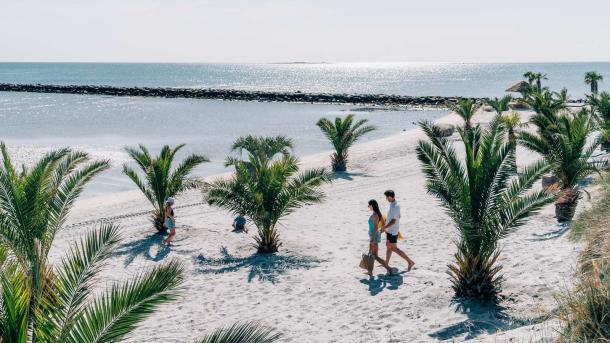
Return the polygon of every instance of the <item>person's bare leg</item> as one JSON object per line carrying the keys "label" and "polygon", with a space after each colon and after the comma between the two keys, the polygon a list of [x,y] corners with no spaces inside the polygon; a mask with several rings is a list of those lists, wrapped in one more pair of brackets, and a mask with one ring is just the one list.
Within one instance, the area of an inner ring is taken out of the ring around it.
{"label": "person's bare leg", "polygon": [[407,254],[397,247],[394,248],[394,249],[397,254],[401,257],[407,261],[408,265],[408,270],[406,271],[410,271],[413,267],[415,264],[415,263]]}
{"label": "person's bare leg", "polygon": [[170,232],[170,234],[164,241],[165,244],[170,245],[171,242],[173,238],[176,234],[176,230],[174,229],[173,228]]}
{"label": "person's bare leg", "polygon": [[389,274],[390,272],[391,274],[391,270],[390,268],[387,264],[382,258],[378,256],[378,244],[371,244],[371,252],[375,259],[384,267],[385,267]]}
{"label": "person's bare leg", "polygon": [[386,246],[386,257],[385,261],[388,266],[389,266],[389,264],[393,249],[393,244],[391,243],[387,243]]}

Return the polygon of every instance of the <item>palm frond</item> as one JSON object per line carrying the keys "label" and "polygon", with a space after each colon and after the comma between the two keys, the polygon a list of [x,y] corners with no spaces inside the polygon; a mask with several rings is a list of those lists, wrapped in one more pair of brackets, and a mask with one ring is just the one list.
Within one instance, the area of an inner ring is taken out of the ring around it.
{"label": "palm frond", "polygon": [[70,249],[70,254],[61,261],[57,274],[56,289],[58,300],[57,305],[50,307],[47,315],[59,331],[57,337],[59,341],[66,341],[68,335],[75,323],[75,319],[87,304],[87,300],[91,293],[91,289],[98,275],[120,240],[118,226],[107,224],[103,224],[100,229],[88,232],[85,239]]}
{"label": "palm frond", "polygon": [[177,298],[179,287],[183,281],[183,268],[178,262],[171,261],[139,275],[121,285],[114,285],[85,308],[77,318],[66,342],[115,342],[126,338],[138,324],[148,317],[160,306]]}
{"label": "palm frond", "polygon": [[229,327],[218,329],[202,338],[193,342],[194,343],[270,343],[279,341],[282,335],[274,330],[260,325],[256,323],[250,322],[251,323],[235,324]]}

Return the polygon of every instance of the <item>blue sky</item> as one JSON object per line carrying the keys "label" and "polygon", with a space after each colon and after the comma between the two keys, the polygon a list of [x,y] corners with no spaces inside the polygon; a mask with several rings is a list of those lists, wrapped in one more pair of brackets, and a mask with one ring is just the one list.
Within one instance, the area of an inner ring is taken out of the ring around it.
{"label": "blue sky", "polygon": [[366,62],[380,61],[487,62],[572,61],[610,61],[610,23],[607,18],[610,8],[609,0],[527,0],[502,1],[492,0],[376,0],[361,1],[357,0],[145,0],[0,0],[0,61],[113,61],[136,62],[268,62],[291,61]]}

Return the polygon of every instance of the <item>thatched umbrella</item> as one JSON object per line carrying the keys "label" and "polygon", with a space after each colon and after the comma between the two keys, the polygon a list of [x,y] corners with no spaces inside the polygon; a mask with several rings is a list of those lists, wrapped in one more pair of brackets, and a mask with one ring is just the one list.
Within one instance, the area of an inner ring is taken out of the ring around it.
{"label": "thatched umbrella", "polygon": [[524,81],[520,81],[509,88],[505,90],[507,91],[505,92],[516,92],[521,93],[524,91],[525,91],[530,88],[530,86],[528,82]]}
{"label": "thatched umbrella", "polygon": [[[531,88],[530,84],[525,81],[521,81],[506,89],[506,92],[517,92],[521,94],[524,99],[527,93]],[[514,110],[527,109],[528,107],[522,98],[522,100],[515,99],[515,100],[510,102],[509,107]]]}

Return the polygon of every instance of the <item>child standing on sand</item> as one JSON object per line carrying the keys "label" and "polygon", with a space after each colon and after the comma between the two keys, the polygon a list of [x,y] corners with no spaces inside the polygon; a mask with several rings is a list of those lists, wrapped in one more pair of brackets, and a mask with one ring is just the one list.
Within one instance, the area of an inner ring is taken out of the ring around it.
{"label": "child standing on sand", "polygon": [[165,219],[164,226],[167,227],[170,232],[169,236],[163,241],[166,245],[170,245],[172,240],[176,234],[176,226],[174,212],[173,207],[175,200],[171,196],[166,200],[164,213]]}

